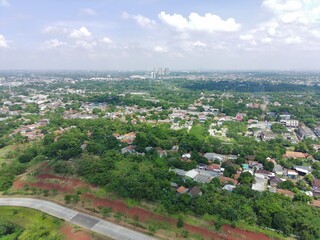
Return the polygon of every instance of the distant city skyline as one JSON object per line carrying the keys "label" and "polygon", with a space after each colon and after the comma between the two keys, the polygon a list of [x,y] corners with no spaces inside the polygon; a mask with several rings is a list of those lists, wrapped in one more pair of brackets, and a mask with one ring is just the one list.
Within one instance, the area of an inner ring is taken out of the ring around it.
{"label": "distant city skyline", "polygon": [[151,70],[162,66],[174,70],[302,70],[320,70],[320,0],[229,0],[225,1],[185,0],[98,0],[92,1],[86,0],[52,1],[30,0],[26,1],[10,0],[0,0],[0,70],[26,69],[50,70]]}

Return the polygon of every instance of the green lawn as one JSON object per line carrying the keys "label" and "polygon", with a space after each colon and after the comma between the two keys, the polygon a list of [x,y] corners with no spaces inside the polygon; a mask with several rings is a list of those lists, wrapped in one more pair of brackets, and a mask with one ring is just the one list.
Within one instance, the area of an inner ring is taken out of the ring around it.
{"label": "green lawn", "polygon": [[208,131],[204,126],[200,125],[195,125],[195,127],[194,125],[190,131],[190,134],[195,136],[199,138],[200,139],[204,139],[209,135]]}
{"label": "green lawn", "polygon": [[[8,221],[23,228],[23,231],[19,237],[19,240],[41,239],[46,240],[58,240],[63,239],[61,234],[59,233],[59,229],[63,223],[63,221],[38,211],[32,209],[19,207],[0,207],[0,215],[2,221]],[[10,239],[9,237],[4,239]]]}

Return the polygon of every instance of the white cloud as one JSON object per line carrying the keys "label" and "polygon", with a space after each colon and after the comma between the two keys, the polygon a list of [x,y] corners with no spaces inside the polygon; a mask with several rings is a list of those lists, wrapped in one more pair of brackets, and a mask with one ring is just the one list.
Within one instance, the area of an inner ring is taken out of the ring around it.
{"label": "white cloud", "polygon": [[268,34],[272,36],[276,35],[277,31],[276,28],[271,28],[273,27],[270,28],[267,30]]}
{"label": "white cloud", "polygon": [[241,28],[240,24],[236,22],[234,18],[229,18],[226,20],[221,19],[219,16],[209,13],[208,13],[201,17],[198,13],[192,13],[186,18],[179,14],[175,14],[171,15],[166,13],[167,12],[162,11],[158,16],[163,22],[179,31],[187,31],[185,30],[208,32],[210,33],[215,32],[233,32],[237,31]]}
{"label": "white cloud", "polygon": [[67,44],[68,43],[60,41],[57,39],[53,39],[46,41],[44,44],[44,48],[50,49],[54,49],[58,48]]}
{"label": "white cloud", "polygon": [[312,30],[311,33],[314,37],[319,38],[320,38],[320,30]]}
{"label": "white cloud", "polygon": [[110,44],[114,42],[110,39],[111,38],[105,37],[99,41],[101,41],[101,42],[105,44]]}
{"label": "white cloud", "polygon": [[273,11],[279,11],[277,12],[288,11],[296,11],[301,9],[302,7],[302,1],[298,0],[264,0],[263,3],[263,5]]}
{"label": "white cloud", "polygon": [[156,48],[155,46],[153,50],[156,52],[161,53],[165,53],[169,51],[164,47],[158,46],[156,46]]}
{"label": "white cloud", "polygon": [[80,10],[81,15],[84,15],[93,16],[97,15],[96,11],[90,8],[84,8]]}
{"label": "white cloud", "polygon": [[53,26],[48,26],[41,32],[51,34],[66,34],[68,33],[68,29],[63,27]]}
{"label": "white cloud", "polygon": [[10,6],[10,4],[8,0],[0,0],[0,6],[4,6],[5,7]]}
{"label": "white cloud", "polygon": [[97,43],[94,41],[93,41],[77,40],[75,44],[75,47],[82,48],[89,50],[93,49],[95,47]]}
{"label": "white cloud", "polygon": [[308,20],[303,13],[304,12],[297,11],[295,12],[284,13],[284,14],[279,16],[282,22],[287,23],[298,22],[306,24],[308,23]]}
{"label": "white cloud", "polygon": [[254,38],[255,37],[251,34],[243,34],[245,35],[240,35],[239,38],[244,41],[252,41]]}
{"label": "white cloud", "polygon": [[0,48],[8,48],[9,46],[4,36],[0,34]]}
{"label": "white cloud", "polygon": [[[317,23],[316,19],[320,20],[320,16],[315,14],[320,6],[320,0],[263,0],[261,5],[271,13],[270,18],[267,22],[258,23],[256,27],[250,30],[245,34],[240,35],[240,39],[253,46],[257,46],[257,49],[262,49],[271,47],[278,50],[285,49],[291,45],[299,45],[303,49],[309,48],[310,49],[318,49],[315,43],[315,38],[320,37],[320,30],[318,34],[316,26],[319,26],[319,20]],[[246,35],[253,35],[249,36]]]}
{"label": "white cloud", "polygon": [[261,24],[259,24],[258,28],[253,31],[256,32],[261,31],[266,32],[271,36],[272,36],[276,35],[278,27],[279,27],[279,23],[276,20],[272,19],[272,20],[265,22]]}
{"label": "white cloud", "polygon": [[69,35],[69,37],[76,39],[90,38],[92,35],[88,30],[86,27],[82,26],[80,29],[76,29],[72,30],[72,31]]}
{"label": "white cloud", "polygon": [[320,19],[320,0],[263,0],[263,6],[270,10],[274,14],[276,18],[280,19],[284,23],[293,23],[306,24],[304,25],[315,23]]}
{"label": "white cloud", "polygon": [[122,12],[122,15],[121,15],[123,19],[130,19],[131,15],[130,14],[126,12]]}
{"label": "white cloud", "polygon": [[123,12],[122,14],[122,18],[125,19],[132,19],[136,21],[140,26],[145,27],[152,28],[156,26],[156,22],[154,20],[150,19],[149,18],[139,14],[140,15],[131,15],[126,12]]}
{"label": "white cloud", "polygon": [[255,38],[254,35],[250,34],[244,34],[239,36],[240,40],[245,41],[247,45],[253,46],[257,46],[258,45],[256,41],[255,42]]}
{"label": "white cloud", "polygon": [[148,18],[144,16],[140,15],[135,15],[137,16],[133,16],[133,20],[134,18],[140,26],[147,27],[152,27],[156,25],[155,21]]}
{"label": "white cloud", "polygon": [[197,41],[193,43],[193,46],[198,47],[205,47],[208,45],[200,41]]}
{"label": "white cloud", "polygon": [[289,37],[288,37],[284,39],[283,38],[284,43],[289,45],[292,44],[298,44],[302,42],[301,38],[298,36],[291,36]]}
{"label": "white cloud", "polygon": [[265,44],[269,44],[272,43],[273,39],[271,38],[267,38],[269,37],[261,39],[261,42]]}

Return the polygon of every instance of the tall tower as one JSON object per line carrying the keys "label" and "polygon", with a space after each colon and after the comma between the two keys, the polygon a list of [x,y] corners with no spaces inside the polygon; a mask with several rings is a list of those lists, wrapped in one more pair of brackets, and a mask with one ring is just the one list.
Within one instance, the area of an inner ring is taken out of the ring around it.
{"label": "tall tower", "polygon": [[223,113],[224,107],[224,98],[225,94],[225,90],[224,88],[224,92],[221,96],[222,101],[221,112],[222,113]]}
{"label": "tall tower", "polygon": [[156,79],[157,77],[157,73],[155,72],[151,72],[151,79]]}
{"label": "tall tower", "polygon": [[224,109],[224,99],[222,97],[222,104],[221,109],[221,113],[223,113]]}

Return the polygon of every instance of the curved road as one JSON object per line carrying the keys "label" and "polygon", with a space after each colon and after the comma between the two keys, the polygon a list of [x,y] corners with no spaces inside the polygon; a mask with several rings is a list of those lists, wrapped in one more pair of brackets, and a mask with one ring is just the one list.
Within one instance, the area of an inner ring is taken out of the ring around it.
{"label": "curved road", "polygon": [[0,206],[14,206],[32,208],[41,211],[58,218],[63,219],[66,221],[92,231],[100,234],[114,239],[127,240],[153,240],[155,239],[149,236],[132,230],[112,223],[74,210],[70,209],[48,201],[36,199],[26,198],[0,198]]}

